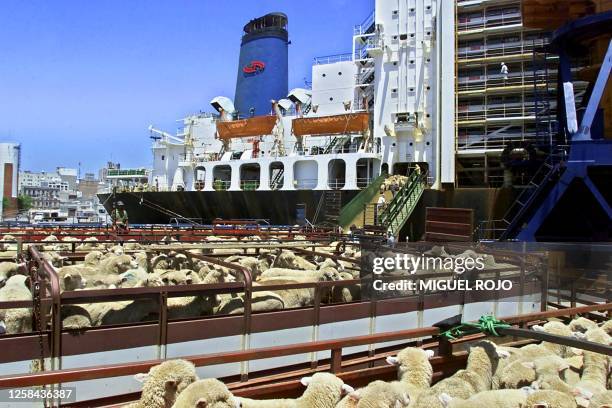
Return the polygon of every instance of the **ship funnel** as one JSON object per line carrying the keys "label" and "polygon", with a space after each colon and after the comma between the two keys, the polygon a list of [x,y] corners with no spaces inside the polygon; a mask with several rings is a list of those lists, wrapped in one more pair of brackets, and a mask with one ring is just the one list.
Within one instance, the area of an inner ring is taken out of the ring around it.
{"label": "ship funnel", "polygon": [[210,103],[213,107],[213,108],[219,112],[224,111],[225,113],[232,114],[235,112],[235,108],[233,103],[232,100],[226,97],[222,96],[218,96],[218,97],[213,98]]}
{"label": "ship funnel", "polygon": [[242,116],[251,115],[267,115],[270,111],[270,99],[278,100],[288,93],[288,33],[287,28],[288,20],[286,15],[282,13],[271,13],[252,20],[245,25],[241,43],[234,102],[238,113]]}

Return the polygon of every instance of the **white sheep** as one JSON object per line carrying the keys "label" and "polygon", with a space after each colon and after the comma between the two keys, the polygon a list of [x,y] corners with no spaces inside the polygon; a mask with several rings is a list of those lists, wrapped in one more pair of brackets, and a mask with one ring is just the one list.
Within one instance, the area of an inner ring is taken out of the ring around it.
{"label": "white sheep", "polygon": [[[274,292],[270,291],[259,291],[257,292],[253,292],[251,302],[251,310],[253,313],[279,310],[284,310],[284,302],[281,296]],[[222,294],[218,296],[219,301],[218,306],[215,310],[215,314],[240,314],[244,313],[244,296],[234,296],[230,294]]]}
{"label": "white sheep", "polygon": [[465,400],[452,397],[445,393],[440,395],[440,400],[446,408],[516,408],[524,405],[529,395],[535,391],[529,387],[524,387],[520,389],[505,389],[484,391],[476,394]]}
{"label": "white sheep", "polygon": [[434,354],[433,350],[424,350],[420,348],[408,347],[399,352],[396,357],[391,356],[386,359],[387,363],[398,367],[398,378],[401,384],[405,387],[409,400],[415,401],[418,396],[429,388],[431,384],[433,376],[433,369],[429,360]]}
{"label": "white sheep", "polygon": [[[585,351],[583,358],[583,371],[580,380],[574,387],[574,393],[577,397],[590,400],[595,396],[606,392],[609,368],[610,362],[608,356],[590,351]],[[610,344],[610,338],[604,330],[596,326],[590,329],[585,333],[587,340],[608,345]]]}
{"label": "white sheep", "polygon": [[507,352],[501,349],[497,349],[496,345],[488,341],[481,341],[470,348],[466,369],[457,371],[453,376],[446,378],[437,383],[429,389],[423,392],[417,399],[414,408],[440,408],[444,407],[438,396],[444,393],[449,395],[454,398],[467,399],[473,395],[480,392],[489,390],[491,387],[493,374],[496,369],[499,359],[507,356]]}
{"label": "white sheep", "polygon": [[204,379],[193,382],[180,393],[172,408],[240,408],[240,403],[236,397],[230,392],[225,384],[215,379]]}
{"label": "white sheep", "polygon": [[242,408],[334,408],[340,401],[343,395],[347,393],[354,392],[354,389],[346,384],[340,379],[334,375],[329,373],[316,373],[311,377],[305,377],[301,379],[301,383],[307,387],[302,396],[296,399],[284,399],[256,400],[244,398],[239,398]]}
{"label": "white sheep", "polygon": [[[26,308],[15,308],[11,309],[0,309],[0,321],[4,321],[5,333],[12,334],[28,332],[32,331],[32,321],[30,309]],[[7,301],[17,301],[32,300],[32,294],[29,289],[30,285],[30,277],[23,275],[14,275],[7,280],[4,287],[0,288],[0,302]]]}
{"label": "white sheep", "polygon": [[583,317],[579,317],[574,319],[569,323],[569,327],[571,331],[576,332],[581,332],[583,333],[590,329],[597,327],[597,324],[593,321],[589,319]]}
{"label": "white sheep", "polygon": [[94,250],[85,255],[84,260],[84,265],[93,267],[97,266],[100,262],[104,254],[100,251]]}
{"label": "white sheep", "polygon": [[608,335],[612,336],[612,319],[608,320],[604,323],[603,323],[601,327]]}
{"label": "white sheep", "polygon": [[405,389],[405,386],[398,381],[388,382],[377,380],[369,384],[365,387],[357,390],[344,397],[335,408],[404,408],[409,406],[410,398]]}
{"label": "white sheep", "polygon": [[134,408],[169,408],[175,403],[177,396],[191,384],[198,380],[195,367],[190,361],[180,360],[169,360],[151,368],[147,374],[138,374],[134,377],[143,383],[142,391],[140,400],[130,406]]}
{"label": "white sheep", "polygon": [[527,397],[524,406],[531,408],[576,408],[577,405],[575,400],[563,392],[552,390],[538,390]]}
{"label": "white sheep", "polygon": [[12,276],[19,274],[23,274],[26,263],[2,262],[0,265],[0,287],[2,287],[8,279]]}
{"label": "white sheep", "polygon": [[500,374],[499,376],[496,376],[495,381],[496,385],[493,389],[518,389],[525,386],[528,386],[534,382],[537,378],[535,370],[535,367],[524,361],[514,361],[507,365]]}
{"label": "white sheep", "polygon": [[290,279],[302,282],[331,281],[338,281],[342,279],[336,269],[328,268],[321,270],[300,270],[274,267],[267,270],[262,273],[258,280],[263,281],[274,279]]}
{"label": "white sheep", "polygon": [[536,389],[550,389],[570,394],[572,393],[572,388],[565,381],[565,373],[570,367],[569,363],[565,360],[558,356],[546,356],[548,357],[539,358],[531,362],[523,362],[522,364],[535,370],[537,379],[533,384]]}
{"label": "white sheep", "polygon": [[85,288],[87,285],[87,277],[95,274],[95,269],[80,265],[69,265],[63,267],[58,270],[58,274],[60,279],[60,284],[62,291],[71,291]]}
{"label": "white sheep", "polygon": [[318,267],[304,258],[300,256],[296,255],[292,252],[287,250],[282,250],[275,260],[273,266],[276,268],[299,269],[302,270],[314,270]]}
{"label": "white sheep", "polygon": [[118,275],[131,269],[136,269],[138,266],[131,256],[127,255],[120,255],[118,256],[112,256],[101,261],[98,268],[100,272],[107,274],[113,274]]}
{"label": "white sheep", "polygon": [[[532,327],[533,330],[555,335],[569,337],[575,337],[573,332],[570,327],[567,326],[561,322],[555,321],[550,321],[542,326],[536,325]],[[563,357],[569,357],[574,355],[573,350],[571,347],[550,342],[542,342],[541,346],[546,348],[556,355]]]}

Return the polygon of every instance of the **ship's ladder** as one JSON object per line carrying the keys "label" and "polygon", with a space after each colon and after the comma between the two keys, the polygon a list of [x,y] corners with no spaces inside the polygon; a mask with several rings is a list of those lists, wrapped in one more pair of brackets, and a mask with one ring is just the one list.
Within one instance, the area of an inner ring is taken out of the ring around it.
{"label": "ship's ladder", "polygon": [[325,146],[324,150],[324,154],[331,154],[337,152],[343,148],[347,140],[350,139],[350,136],[344,135],[341,136],[333,137],[331,141]]}
{"label": "ship's ladder", "polygon": [[279,168],[276,172],[270,184],[270,188],[274,190],[275,190],[281,187],[283,183],[284,172],[284,168]]}
{"label": "ship's ladder", "polygon": [[503,231],[499,239],[504,240],[510,238],[517,229],[525,222],[530,212],[535,206],[534,204],[550,184],[558,179],[564,169],[563,162],[564,155],[555,154],[551,154],[540,167],[528,184],[505,214],[502,220]]}
{"label": "ship's ladder", "polygon": [[417,205],[427,185],[427,176],[425,172],[421,173],[417,171],[412,171],[405,185],[401,187],[395,196],[382,211],[377,217],[377,224],[386,227],[393,235],[397,237],[400,231],[410,217]]}

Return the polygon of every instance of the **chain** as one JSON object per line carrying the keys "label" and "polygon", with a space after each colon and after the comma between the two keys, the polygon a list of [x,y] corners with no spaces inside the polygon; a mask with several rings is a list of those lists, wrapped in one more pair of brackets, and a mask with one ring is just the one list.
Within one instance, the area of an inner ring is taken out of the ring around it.
{"label": "chain", "polygon": [[38,338],[39,342],[40,360],[40,371],[45,371],[44,345],[41,308],[41,291],[40,280],[37,271],[37,267],[32,267],[31,274],[32,279],[34,283],[33,297],[34,305],[34,317],[36,324],[36,329],[39,335]]}

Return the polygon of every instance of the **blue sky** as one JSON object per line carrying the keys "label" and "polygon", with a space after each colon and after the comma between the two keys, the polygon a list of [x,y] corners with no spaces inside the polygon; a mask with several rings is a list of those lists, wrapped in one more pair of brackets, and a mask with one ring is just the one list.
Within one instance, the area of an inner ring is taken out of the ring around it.
{"label": "blue sky", "polygon": [[223,1],[201,0],[101,0],[93,1],[70,0],[3,0],[0,19],[0,141],[22,142],[22,170],[51,170],[58,166],[76,167],[81,161],[83,171],[96,171],[109,160],[118,161],[125,167],[147,165],[152,161],[147,128],[149,124],[174,132],[178,125],[176,120],[190,113],[210,109],[208,102],[217,94],[233,97],[242,26],[250,19],[272,11],[281,11],[289,16],[290,45],[289,50],[289,87],[302,86],[305,77],[310,79],[313,57],[350,51],[353,25],[362,21],[373,9],[375,0],[241,0]]}

